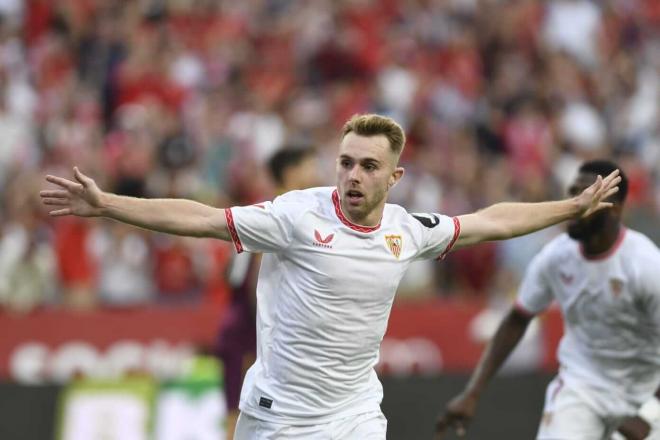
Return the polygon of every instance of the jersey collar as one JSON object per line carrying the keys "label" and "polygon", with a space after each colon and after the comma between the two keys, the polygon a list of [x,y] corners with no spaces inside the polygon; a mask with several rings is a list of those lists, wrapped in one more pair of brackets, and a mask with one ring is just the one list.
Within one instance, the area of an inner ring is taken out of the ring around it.
{"label": "jersey collar", "polygon": [[359,232],[368,233],[373,232],[379,229],[381,225],[382,220],[375,226],[372,227],[359,225],[352,222],[346,217],[342,211],[340,201],[339,195],[337,189],[335,189],[332,194],[332,199],[336,215],[342,223],[351,229]]}

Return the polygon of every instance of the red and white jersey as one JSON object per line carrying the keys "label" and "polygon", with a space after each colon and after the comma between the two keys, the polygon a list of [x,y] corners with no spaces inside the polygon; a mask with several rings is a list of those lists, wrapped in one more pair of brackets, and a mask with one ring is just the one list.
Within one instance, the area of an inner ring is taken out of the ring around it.
{"label": "red and white jersey", "polygon": [[342,213],[337,191],[329,186],[286,193],[272,202],[224,210],[236,251],[264,252],[257,288],[257,323],[258,343],[257,360],[247,373],[241,397],[240,409],[256,418],[283,423],[314,424],[379,409],[383,390],[374,371],[396,289],[408,265],[416,259],[442,257],[450,250],[461,232],[458,219],[436,214],[409,214],[401,206],[386,204],[380,224],[371,228],[351,223]]}
{"label": "red and white jersey", "polygon": [[549,243],[531,262],[521,286],[517,306],[524,311],[535,315],[545,309],[555,299],[561,308],[565,324],[564,334],[559,347],[558,357],[561,365],[560,377],[579,389],[592,391],[591,395],[603,396],[599,404],[614,407],[620,403],[636,406],[651,397],[660,384],[660,250],[644,234],[622,227],[618,240],[610,251],[595,258],[585,257],[580,244],[564,233]]}

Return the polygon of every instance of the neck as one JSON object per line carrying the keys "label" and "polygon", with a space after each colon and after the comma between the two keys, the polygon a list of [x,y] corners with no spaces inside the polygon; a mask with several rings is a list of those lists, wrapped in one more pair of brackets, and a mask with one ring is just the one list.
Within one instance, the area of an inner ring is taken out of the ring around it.
{"label": "neck", "polygon": [[355,224],[360,226],[373,227],[378,226],[382,218],[383,213],[384,209],[384,202],[370,211],[364,215],[358,215],[350,211],[347,205],[346,201],[340,198],[340,203],[341,209],[347,219],[351,222]]}
{"label": "neck", "polygon": [[594,234],[581,240],[581,247],[583,252],[586,257],[592,257],[596,258],[606,253],[612,249],[618,241],[623,230],[619,223],[615,227],[607,228],[598,234]]}

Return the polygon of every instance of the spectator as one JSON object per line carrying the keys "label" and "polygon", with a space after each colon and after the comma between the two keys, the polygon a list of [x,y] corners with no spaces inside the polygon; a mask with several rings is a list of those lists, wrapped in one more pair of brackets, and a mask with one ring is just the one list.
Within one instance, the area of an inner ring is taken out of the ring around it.
{"label": "spectator", "polygon": [[94,231],[90,240],[92,251],[97,261],[97,286],[99,298],[104,304],[112,306],[132,306],[146,303],[152,299],[154,292],[153,281],[150,276],[151,270],[151,258],[150,251],[145,238],[139,232],[118,223],[106,221],[100,224]]}
{"label": "spectator", "polygon": [[51,242],[44,224],[38,215],[38,209],[32,196],[34,177],[19,179],[9,190],[10,200],[8,208],[8,220],[0,232],[0,303],[9,310],[18,313],[26,313],[43,304],[54,302],[55,258]]}
{"label": "spectator", "polygon": [[[287,141],[316,144],[321,157],[334,151],[336,126],[358,111],[386,112],[403,122],[410,138],[402,164],[410,171],[394,199],[412,209],[417,202],[453,216],[489,203],[479,198],[512,199],[523,197],[527,186],[539,187],[543,199],[558,197],[582,160],[605,155],[619,160],[633,183],[629,222],[651,237],[660,237],[660,99],[660,61],[657,32],[660,10],[654,0],[559,0],[436,2],[359,1],[271,2],[199,1],[127,2],[56,2],[36,0],[28,2],[3,1],[0,37],[0,194],[6,200],[13,182],[25,173],[69,166],[73,159],[115,191],[133,195],[197,197],[227,205],[258,202],[274,191],[264,165],[267,158]],[[98,270],[89,251],[90,230],[74,222],[58,221],[46,236],[55,252],[56,288],[65,303],[86,307],[94,306]],[[486,253],[492,263],[472,266],[474,277],[487,285],[504,265],[496,256],[509,252],[498,244]],[[221,283],[193,259],[182,265],[194,269],[194,289],[222,296]],[[440,290],[443,267],[420,268],[425,282],[411,285],[410,293]],[[452,280],[455,291],[474,290],[470,276]],[[157,255],[158,242],[143,242],[145,255]],[[7,232],[10,220],[4,214],[0,227]],[[489,190],[479,195],[478,182]],[[148,283],[158,286],[155,274]]]}

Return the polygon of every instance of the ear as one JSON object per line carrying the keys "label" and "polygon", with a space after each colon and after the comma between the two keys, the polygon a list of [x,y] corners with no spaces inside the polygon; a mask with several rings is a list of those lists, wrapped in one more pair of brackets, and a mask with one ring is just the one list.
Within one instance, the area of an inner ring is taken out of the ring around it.
{"label": "ear", "polygon": [[388,189],[390,189],[396,185],[401,179],[403,176],[405,171],[403,167],[396,167],[395,169],[390,176],[388,183]]}

